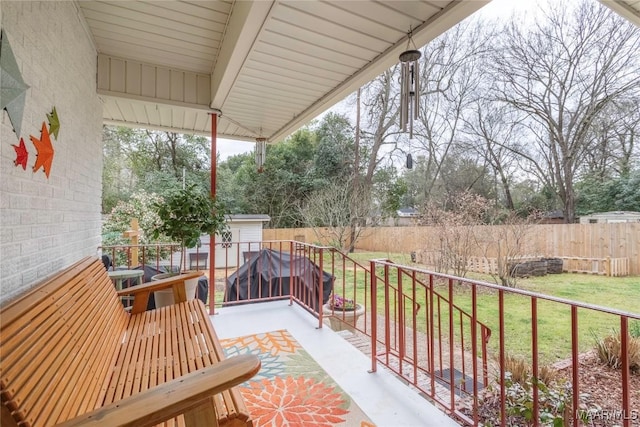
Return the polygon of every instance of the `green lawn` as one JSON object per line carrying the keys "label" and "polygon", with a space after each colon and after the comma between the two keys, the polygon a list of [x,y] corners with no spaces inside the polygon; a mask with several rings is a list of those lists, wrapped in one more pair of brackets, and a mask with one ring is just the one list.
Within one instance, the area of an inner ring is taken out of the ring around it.
{"label": "green lawn", "polygon": [[[640,277],[612,278],[591,275],[562,274],[522,279],[518,283],[518,288],[542,294],[589,304],[612,308],[640,315]],[[543,362],[550,363],[570,356],[571,342],[571,311],[569,306],[540,299],[538,303],[538,320],[539,352]],[[531,353],[531,303],[529,298],[513,294],[505,294],[504,303],[505,333],[505,344],[508,353],[522,356],[529,360]],[[589,309],[578,309],[579,345],[581,352],[590,349],[594,344],[594,336],[602,337],[619,328],[619,319],[615,316]],[[483,290],[478,293],[478,319],[494,331],[489,346],[494,353],[498,351],[499,311],[497,291]],[[401,257],[393,254],[373,253],[356,253],[351,256],[366,265],[366,261],[373,258],[388,258],[400,263],[411,266],[408,256]],[[455,286],[454,303],[470,313],[472,305],[471,293],[467,287]],[[470,278],[492,282],[492,277],[469,273]],[[439,286],[438,289],[442,296],[448,296],[448,286]],[[383,296],[379,294],[378,301],[379,305],[383,303]],[[363,287],[358,284],[360,295]],[[421,312],[419,317],[424,318],[425,313]]]}

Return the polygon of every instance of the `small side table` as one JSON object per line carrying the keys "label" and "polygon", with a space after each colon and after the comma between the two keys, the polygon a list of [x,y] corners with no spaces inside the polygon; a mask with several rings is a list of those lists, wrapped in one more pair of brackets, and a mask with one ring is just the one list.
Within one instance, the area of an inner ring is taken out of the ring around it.
{"label": "small side table", "polygon": [[[123,281],[126,279],[138,279],[140,284],[144,274],[144,270],[116,270],[114,271],[108,271],[108,275],[113,282],[117,290],[123,290]],[[132,297],[121,297],[124,306],[129,306],[132,299]],[[126,300],[128,304],[124,304]]]}

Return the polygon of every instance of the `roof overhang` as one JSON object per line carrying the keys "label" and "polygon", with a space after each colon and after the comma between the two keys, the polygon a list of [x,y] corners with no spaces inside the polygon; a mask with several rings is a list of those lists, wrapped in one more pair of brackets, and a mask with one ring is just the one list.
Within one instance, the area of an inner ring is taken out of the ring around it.
{"label": "roof overhang", "polygon": [[610,8],[631,22],[640,27],[640,0],[598,0],[603,4]]}
{"label": "roof overhang", "polygon": [[399,53],[406,48],[410,29],[416,46],[422,46],[479,9],[491,0],[359,0],[317,1],[288,0],[226,1],[82,1],[76,2],[98,51],[98,93],[104,104],[104,123],[206,135],[210,134],[212,112],[221,111],[217,126],[218,137],[251,141],[262,136],[272,143],[281,140],[341,100],[397,62]]}

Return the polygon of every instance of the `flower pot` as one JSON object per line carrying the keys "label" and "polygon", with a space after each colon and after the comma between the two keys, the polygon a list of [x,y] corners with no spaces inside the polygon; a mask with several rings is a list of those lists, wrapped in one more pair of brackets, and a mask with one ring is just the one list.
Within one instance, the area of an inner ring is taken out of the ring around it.
{"label": "flower pot", "polygon": [[354,326],[357,325],[357,322],[360,316],[364,314],[364,306],[357,304],[354,310],[333,309],[329,304],[323,304],[323,315],[329,319],[331,328],[335,331],[349,330],[347,331],[355,332]]}
{"label": "flower pot", "polygon": [[[155,306],[157,308],[169,306],[174,304],[173,289],[169,288],[154,292]],[[185,284],[187,296],[188,299],[195,299],[197,290],[199,277],[187,280]],[[179,273],[161,273],[151,277],[152,282],[177,275]]]}

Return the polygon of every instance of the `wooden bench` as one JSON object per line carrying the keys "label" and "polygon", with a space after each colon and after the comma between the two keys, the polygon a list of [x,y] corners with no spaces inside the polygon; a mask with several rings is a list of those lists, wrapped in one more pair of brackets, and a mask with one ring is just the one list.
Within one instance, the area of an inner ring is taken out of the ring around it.
{"label": "wooden bench", "polygon": [[[234,387],[255,375],[260,367],[259,358],[246,355],[226,359],[202,302],[196,299],[187,301],[184,280],[198,276],[202,273],[192,273],[136,286],[117,292],[101,261],[95,258],[85,258],[46,281],[17,300],[0,309],[0,359],[1,426],[71,426],[84,425],[107,426],[168,426],[253,425],[239,392]],[[173,288],[176,305],[145,312],[150,292],[167,287]],[[125,310],[119,296],[134,295],[134,303],[130,312]]]}

